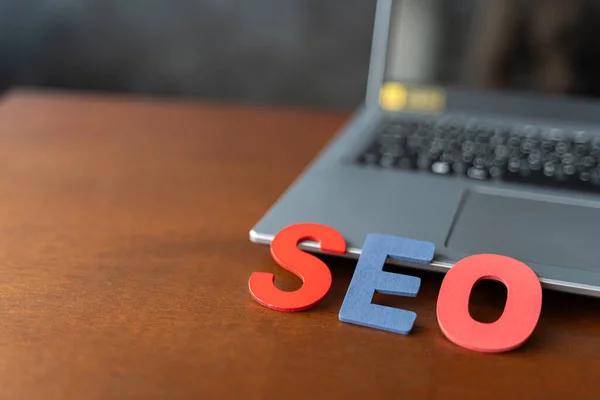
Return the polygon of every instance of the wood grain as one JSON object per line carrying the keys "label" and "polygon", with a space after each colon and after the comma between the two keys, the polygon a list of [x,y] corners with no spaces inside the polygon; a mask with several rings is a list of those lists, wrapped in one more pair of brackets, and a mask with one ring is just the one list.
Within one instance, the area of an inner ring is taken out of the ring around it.
{"label": "wood grain", "polygon": [[[436,324],[435,304],[442,276],[399,268],[424,280],[417,299],[376,296],[374,302],[415,310],[419,316],[412,335],[403,336],[341,323],[337,317],[355,263],[326,257],[334,278],[333,290],[323,303],[307,313],[287,314],[271,311],[252,301],[246,285],[251,271],[275,272],[278,286],[289,290],[299,286],[298,280],[272,262],[267,247],[249,243],[248,231],[349,116],[315,111],[176,102],[64,93],[17,91],[6,96],[0,106],[0,306],[3,317],[0,332],[0,399],[159,399],[442,398],[547,398],[593,399],[600,390],[600,300],[545,291],[541,321],[531,340],[516,353],[483,355],[464,350],[447,341]],[[501,286],[490,283],[480,285],[473,296],[473,314],[482,320],[493,320],[501,313],[505,294]]]}

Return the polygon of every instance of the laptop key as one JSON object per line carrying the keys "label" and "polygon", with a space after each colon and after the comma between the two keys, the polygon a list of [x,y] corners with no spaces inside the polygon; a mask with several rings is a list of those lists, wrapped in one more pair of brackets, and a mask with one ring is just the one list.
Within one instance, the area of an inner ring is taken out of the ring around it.
{"label": "laptop key", "polygon": [[403,157],[397,162],[397,167],[404,170],[410,170],[415,168],[416,164],[414,159],[407,157]]}
{"label": "laptop key", "polygon": [[454,173],[458,175],[462,175],[466,173],[467,169],[467,164],[461,161],[457,161],[452,165],[452,169]]}
{"label": "laptop key", "polygon": [[380,158],[379,165],[384,168],[390,168],[394,167],[398,159],[394,156],[389,154],[385,154]]}
{"label": "laptop key", "polygon": [[482,180],[487,180],[488,178],[488,174],[487,170],[483,168],[471,167],[468,171],[468,175],[471,179]]}
{"label": "laptop key", "polygon": [[451,168],[449,162],[445,161],[438,161],[433,164],[431,169],[433,173],[440,175],[445,175],[451,173]]}

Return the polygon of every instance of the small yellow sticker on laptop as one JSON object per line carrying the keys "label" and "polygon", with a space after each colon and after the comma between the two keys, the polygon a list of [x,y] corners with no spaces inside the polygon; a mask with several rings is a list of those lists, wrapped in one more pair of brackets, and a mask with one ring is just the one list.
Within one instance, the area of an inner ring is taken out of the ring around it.
{"label": "small yellow sticker on laptop", "polygon": [[445,95],[443,91],[435,88],[419,87],[407,87],[399,83],[393,82],[383,84],[380,93],[380,104],[382,108],[391,111],[397,111],[406,110],[426,112],[436,112],[442,110],[445,106]]}

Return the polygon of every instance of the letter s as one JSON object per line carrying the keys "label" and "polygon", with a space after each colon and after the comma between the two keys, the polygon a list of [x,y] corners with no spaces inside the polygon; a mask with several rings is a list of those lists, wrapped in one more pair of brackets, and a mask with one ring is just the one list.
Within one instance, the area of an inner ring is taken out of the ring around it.
{"label": "letter s", "polygon": [[319,242],[321,251],[337,254],[344,254],[346,250],[346,242],[341,234],[328,226],[311,223],[301,223],[286,227],[277,234],[273,240],[270,247],[272,257],[280,266],[293,273],[302,279],[303,283],[301,288],[292,292],[283,291],[274,286],[274,274],[255,271],[250,277],[248,285],[252,297],[260,304],[268,308],[284,312],[294,312],[307,310],[318,304],[329,292],[332,281],[331,273],[327,265],[315,256],[302,251],[297,247],[299,242],[305,240],[311,240]]}

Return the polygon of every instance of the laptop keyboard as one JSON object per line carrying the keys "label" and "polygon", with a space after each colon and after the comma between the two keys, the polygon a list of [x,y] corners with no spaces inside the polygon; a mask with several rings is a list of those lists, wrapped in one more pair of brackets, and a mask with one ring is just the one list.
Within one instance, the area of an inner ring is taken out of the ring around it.
{"label": "laptop keyboard", "polygon": [[405,117],[386,120],[376,131],[373,138],[355,160],[362,165],[388,169],[420,171],[442,176],[461,176],[478,181],[500,180],[589,191],[600,191],[600,136],[595,137],[584,131],[568,131],[556,128],[529,126],[501,126],[483,121],[445,118]]}

